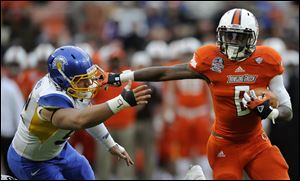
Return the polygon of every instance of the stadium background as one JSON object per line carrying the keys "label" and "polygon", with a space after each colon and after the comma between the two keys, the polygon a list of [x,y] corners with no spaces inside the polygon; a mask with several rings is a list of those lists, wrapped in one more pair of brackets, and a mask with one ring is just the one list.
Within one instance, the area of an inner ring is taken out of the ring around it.
{"label": "stadium background", "polygon": [[[16,75],[15,79],[22,77],[23,83],[19,84],[25,100],[29,87],[24,88],[24,80],[31,80],[31,85],[41,75],[31,74],[25,79],[21,73],[39,68],[38,59],[45,59],[42,54],[50,49],[49,44],[55,47],[70,44],[81,46],[93,57],[94,61],[103,67],[107,67],[107,60],[115,53],[118,58],[122,59],[122,65],[130,67],[134,63],[130,62],[137,51],[145,51],[152,59],[150,65],[162,64],[155,62],[155,55],[162,59],[163,64],[167,63],[174,55],[172,50],[166,50],[160,56],[160,51],[153,55],[147,46],[156,41],[163,41],[168,45],[177,40],[188,37],[194,37],[203,44],[216,41],[216,28],[222,14],[228,10],[235,7],[244,8],[252,12],[258,20],[260,31],[258,44],[262,44],[266,39],[270,40],[270,44],[281,53],[286,70],[286,86],[292,101],[295,116],[291,122],[282,124],[270,125],[270,140],[280,148],[290,167],[289,171],[291,179],[299,179],[299,96],[299,67],[299,5],[297,1],[254,1],[250,2],[234,1],[203,1],[199,2],[177,1],[145,1],[133,2],[129,1],[117,2],[105,1],[101,2],[41,1],[1,1],[1,67],[7,63],[15,62],[21,65],[21,71]],[[140,152],[135,152],[136,168],[136,178],[145,179],[139,174],[143,166],[143,160],[147,155],[141,156]],[[7,99],[1,95],[1,152],[3,147],[2,136],[2,130],[9,124],[2,120],[3,116],[2,107]],[[101,154],[94,150],[98,146],[92,145],[85,150],[86,155]],[[7,61],[5,54],[10,48],[16,57],[8,56]],[[162,118],[158,115],[152,115],[154,122],[159,122]],[[97,162],[97,156],[92,155],[88,159],[93,162]],[[6,173],[2,163],[3,157],[1,157],[1,175]],[[78,151],[83,151],[83,146],[77,146]],[[158,108],[161,104],[160,99],[156,105]],[[7,71],[1,68],[1,75]],[[40,48],[47,43],[48,48]],[[161,124],[155,124],[157,130]],[[152,133],[159,134],[159,130]],[[88,135],[81,133],[89,139]],[[272,36],[277,38],[271,40]],[[160,136],[155,135],[153,139]]]}

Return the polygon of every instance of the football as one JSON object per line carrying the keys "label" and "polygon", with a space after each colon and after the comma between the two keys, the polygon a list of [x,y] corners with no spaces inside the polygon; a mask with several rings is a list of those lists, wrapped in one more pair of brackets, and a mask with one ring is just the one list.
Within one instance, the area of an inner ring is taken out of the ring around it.
{"label": "football", "polygon": [[273,93],[269,90],[265,88],[255,88],[254,90],[256,94],[257,97],[262,96],[264,93],[270,95],[271,99],[270,97],[270,104],[273,108],[277,108],[279,104],[279,102],[277,98],[274,93]]}

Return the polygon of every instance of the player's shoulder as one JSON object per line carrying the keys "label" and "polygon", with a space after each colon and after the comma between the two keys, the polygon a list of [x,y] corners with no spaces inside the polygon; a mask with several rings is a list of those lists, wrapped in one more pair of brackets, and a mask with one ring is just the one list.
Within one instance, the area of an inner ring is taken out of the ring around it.
{"label": "player's shoulder", "polygon": [[74,100],[63,91],[58,88],[50,79],[48,76],[46,76],[39,81],[38,81],[34,89],[37,93],[35,94],[37,99],[38,99],[38,104],[41,106],[51,108],[67,108],[74,107]]}
{"label": "player's shoulder", "polygon": [[273,48],[269,46],[261,45],[259,46],[257,46],[255,51],[255,55],[258,56],[259,56],[265,59],[265,61],[266,61],[270,64],[281,64],[281,55]]}
{"label": "player's shoulder", "polygon": [[207,44],[200,47],[195,51],[193,59],[199,64],[206,64],[208,65],[212,62],[210,61],[216,58],[216,57],[220,57],[223,55],[220,55],[220,50],[218,46],[214,44]]}
{"label": "player's shoulder", "polygon": [[219,52],[220,51],[218,46],[214,44],[207,44],[205,45],[204,45],[200,47],[196,50],[196,54],[198,54],[202,56],[207,55],[215,54]]}

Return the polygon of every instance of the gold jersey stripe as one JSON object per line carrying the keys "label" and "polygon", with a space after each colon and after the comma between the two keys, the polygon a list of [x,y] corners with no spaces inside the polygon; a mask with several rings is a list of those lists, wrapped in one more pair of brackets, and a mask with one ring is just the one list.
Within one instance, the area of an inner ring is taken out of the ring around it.
{"label": "gold jersey stripe", "polygon": [[52,134],[58,130],[58,128],[52,125],[51,122],[45,121],[40,120],[40,119],[37,114],[37,105],[34,112],[34,114],[30,123],[29,130],[29,132],[38,137],[39,139],[42,143],[48,139]]}

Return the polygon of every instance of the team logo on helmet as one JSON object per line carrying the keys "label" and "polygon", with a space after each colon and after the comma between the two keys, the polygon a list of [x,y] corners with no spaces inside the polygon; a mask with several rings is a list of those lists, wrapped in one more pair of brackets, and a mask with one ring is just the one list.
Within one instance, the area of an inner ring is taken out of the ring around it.
{"label": "team logo on helmet", "polygon": [[224,68],[224,60],[220,57],[216,57],[213,61],[212,63],[211,70],[216,72],[221,73]]}
{"label": "team logo on helmet", "polygon": [[53,60],[52,64],[52,68],[55,69],[61,70],[64,71],[64,65],[67,65],[68,63],[65,57],[63,56],[58,56]]}

